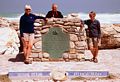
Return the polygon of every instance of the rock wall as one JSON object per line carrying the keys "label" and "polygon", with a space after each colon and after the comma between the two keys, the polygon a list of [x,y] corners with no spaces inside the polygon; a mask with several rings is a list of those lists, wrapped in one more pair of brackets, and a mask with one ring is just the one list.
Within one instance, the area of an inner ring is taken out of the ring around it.
{"label": "rock wall", "polygon": [[48,19],[48,20],[47,24],[44,24],[44,22],[40,20],[39,19],[35,21],[34,26],[35,24],[35,42],[33,48],[33,55],[32,53],[31,57],[48,58],[50,55],[46,52],[42,52],[42,35],[46,33],[48,33],[50,28],[61,28],[63,32],[68,33],[70,37],[70,42],[69,40],[70,47],[69,51],[66,52],[62,54],[63,57],[66,61],[68,58],[71,59],[69,58],[74,59],[80,59],[84,58],[84,52],[87,47],[87,45],[85,41],[86,41],[86,36],[85,27],[84,29],[83,24],[80,19],[76,18],[69,18],[71,19],[65,18],[61,19],[57,19],[51,18],[53,19]]}

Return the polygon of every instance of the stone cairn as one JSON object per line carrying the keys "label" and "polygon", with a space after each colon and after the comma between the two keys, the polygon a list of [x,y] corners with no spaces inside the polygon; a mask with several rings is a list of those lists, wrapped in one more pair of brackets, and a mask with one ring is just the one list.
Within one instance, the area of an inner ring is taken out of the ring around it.
{"label": "stone cairn", "polygon": [[35,26],[35,38],[34,45],[32,49],[32,53],[30,57],[33,61],[48,61],[50,60],[50,56],[49,53],[45,52],[42,52],[42,35],[50,31],[48,30],[53,27],[57,27],[61,28],[63,32],[68,33],[70,37],[70,42],[69,40],[70,47],[69,51],[62,54],[62,59],[64,59],[66,61],[73,60],[71,59],[79,60],[79,61],[83,59],[84,59],[84,54],[86,47],[87,49],[86,38],[86,34],[85,29],[81,20],[78,18],[72,17],[74,18],[61,18],[63,19],[57,18],[56,19],[54,18],[48,19],[47,24],[44,24],[43,20],[37,19],[34,24]]}

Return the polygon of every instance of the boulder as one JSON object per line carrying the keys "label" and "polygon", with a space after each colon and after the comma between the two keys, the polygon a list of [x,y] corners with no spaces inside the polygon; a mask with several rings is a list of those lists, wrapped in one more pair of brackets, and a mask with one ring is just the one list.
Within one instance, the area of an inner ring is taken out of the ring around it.
{"label": "boulder", "polygon": [[19,39],[17,33],[13,28],[7,27],[4,27],[0,28],[0,53],[3,54],[10,54],[17,55],[19,52],[19,48],[20,44],[19,43]]}
{"label": "boulder", "polygon": [[101,40],[101,44],[100,48],[103,49],[110,49],[119,48],[120,46],[120,32],[119,28],[120,28],[117,24],[117,26],[114,24],[102,24],[101,27],[102,35]]}

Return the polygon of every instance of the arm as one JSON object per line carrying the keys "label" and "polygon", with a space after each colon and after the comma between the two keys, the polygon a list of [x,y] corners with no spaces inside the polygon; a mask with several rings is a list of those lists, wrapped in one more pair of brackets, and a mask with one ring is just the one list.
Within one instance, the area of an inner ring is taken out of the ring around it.
{"label": "arm", "polygon": [[98,38],[102,37],[101,36],[101,31],[100,26],[100,22],[98,20],[97,30],[98,28],[98,36],[99,34]]}
{"label": "arm", "polygon": [[23,24],[24,26],[23,21],[23,17],[21,17],[20,20],[19,26],[20,32],[20,36],[23,37]]}
{"label": "arm", "polygon": [[63,18],[63,16],[61,12],[59,12],[60,18]]}
{"label": "arm", "polygon": [[84,20],[83,23],[86,24],[87,24],[87,20]]}
{"label": "arm", "polygon": [[40,16],[35,16],[35,19],[44,19],[45,20],[47,18]]}
{"label": "arm", "polygon": [[46,18],[51,18],[52,17],[51,13],[52,15],[51,11],[49,11],[46,16]]}

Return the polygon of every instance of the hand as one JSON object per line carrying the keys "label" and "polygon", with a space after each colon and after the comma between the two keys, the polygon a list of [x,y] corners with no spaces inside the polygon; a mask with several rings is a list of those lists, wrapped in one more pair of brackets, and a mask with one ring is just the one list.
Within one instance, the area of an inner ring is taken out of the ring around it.
{"label": "hand", "polygon": [[48,21],[48,18],[46,18],[44,19],[45,25]]}

